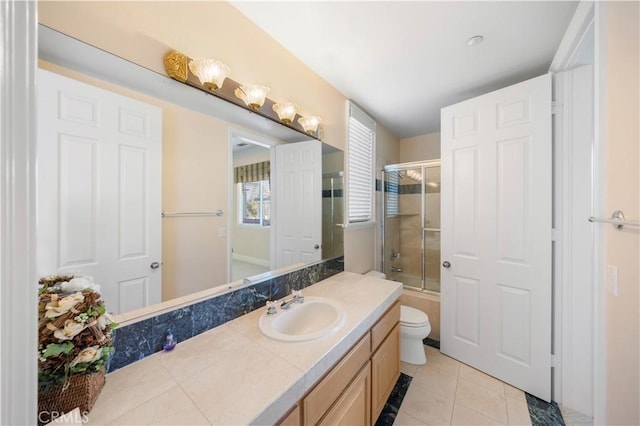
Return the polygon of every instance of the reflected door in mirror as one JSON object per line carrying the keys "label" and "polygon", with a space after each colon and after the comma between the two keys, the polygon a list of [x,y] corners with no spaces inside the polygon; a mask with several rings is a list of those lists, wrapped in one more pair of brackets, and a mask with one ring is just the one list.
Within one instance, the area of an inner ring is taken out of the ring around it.
{"label": "reflected door in mirror", "polygon": [[39,275],[62,274],[91,275],[99,285],[109,311],[116,313],[124,312],[161,302],[161,268],[153,268],[154,263],[161,264],[161,181],[150,177],[160,175],[162,138],[162,114],[160,109],[41,69],[39,73],[38,138],[38,158],[47,160],[38,162],[38,216],[37,267]]}
{"label": "reflected door in mirror", "polygon": [[292,144],[285,144],[276,146],[276,201],[277,210],[275,214],[276,230],[275,244],[276,248],[276,267],[280,268],[298,263],[308,263],[321,260],[321,218],[322,212],[321,208],[322,184],[321,143],[314,140]]}

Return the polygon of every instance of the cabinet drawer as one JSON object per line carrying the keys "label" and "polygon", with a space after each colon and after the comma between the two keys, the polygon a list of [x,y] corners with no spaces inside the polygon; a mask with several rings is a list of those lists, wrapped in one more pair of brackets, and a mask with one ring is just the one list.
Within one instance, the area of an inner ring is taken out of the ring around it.
{"label": "cabinet drawer", "polygon": [[400,302],[396,300],[396,303],[390,308],[387,311],[379,321],[375,324],[371,330],[371,352],[375,352],[375,351],[385,338],[387,335],[400,320]]}
{"label": "cabinet drawer", "polygon": [[316,424],[335,401],[370,357],[371,338],[368,332],[354,347],[315,387],[305,398],[303,402],[303,410],[304,424],[310,425]]}

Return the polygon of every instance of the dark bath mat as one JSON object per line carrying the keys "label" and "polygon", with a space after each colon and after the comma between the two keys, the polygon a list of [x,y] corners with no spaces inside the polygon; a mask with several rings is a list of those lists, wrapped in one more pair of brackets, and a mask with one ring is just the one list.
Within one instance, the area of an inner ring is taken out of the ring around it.
{"label": "dark bath mat", "polygon": [[428,338],[423,339],[423,341],[424,345],[429,346],[435,348],[439,350],[440,348],[440,341],[426,337]]}

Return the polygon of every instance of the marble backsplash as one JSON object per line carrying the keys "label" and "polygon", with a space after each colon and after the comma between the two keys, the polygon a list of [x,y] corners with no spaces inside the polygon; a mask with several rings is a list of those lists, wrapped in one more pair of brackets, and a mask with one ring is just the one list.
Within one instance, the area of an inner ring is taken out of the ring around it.
{"label": "marble backsplash", "polygon": [[340,272],[344,271],[344,257],[339,257],[305,267],[280,276],[262,281],[252,285],[149,318],[136,323],[115,329],[114,334],[114,343],[115,351],[108,365],[108,373],[116,370],[161,350],[166,337],[167,330],[171,330],[178,343],[223,324],[247,313],[264,306],[267,300],[277,300],[288,296],[292,290],[300,290]]}

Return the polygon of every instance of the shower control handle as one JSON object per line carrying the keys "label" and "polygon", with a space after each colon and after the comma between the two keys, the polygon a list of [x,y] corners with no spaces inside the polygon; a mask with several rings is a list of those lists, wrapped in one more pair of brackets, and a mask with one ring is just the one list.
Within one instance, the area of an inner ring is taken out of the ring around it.
{"label": "shower control handle", "polygon": [[442,264],[443,267],[448,269],[449,268],[451,267],[451,263],[448,261],[444,261]]}

